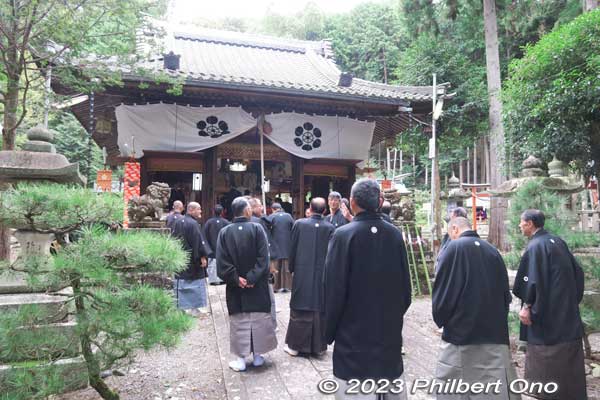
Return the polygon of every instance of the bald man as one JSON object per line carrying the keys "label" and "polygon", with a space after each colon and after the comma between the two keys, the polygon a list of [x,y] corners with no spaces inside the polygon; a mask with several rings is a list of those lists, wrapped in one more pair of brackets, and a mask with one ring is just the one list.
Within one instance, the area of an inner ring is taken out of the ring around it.
{"label": "bald man", "polygon": [[466,396],[454,393],[437,393],[437,399],[498,399],[509,400],[521,399],[520,395],[511,393],[508,389],[510,383],[517,378],[510,354],[508,328],[508,313],[511,300],[507,271],[500,253],[489,243],[481,239],[475,231],[471,230],[471,223],[465,217],[455,217],[449,223],[449,233],[451,240],[438,259],[439,265],[434,284],[432,299],[433,319],[443,331],[439,362],[436,372],[436,378],[444,382],[461,379],[468,384],[481,383],[485,386],[489,383],[500,382],[498,393],[488,392]]}
{"label": "bald man", "polygon": [[335,229],[333,225],[325,220],[322,215],[326,207],[325,199],[318,197],[312,199],[310,205],[311,217],[298,220],[294,223],[292,230],[289,264],[290,271],[293,275],[292,292],[290,303],[290,318],[284,351],[293,356],[303,353],[318,355],[326,351],[324,306],[323,301],[323,281],[324,267],[329,241]]}
{"label": "bald man", "polygon": [[181,240],[183,248],[191,255],[186,269],[175,275],[175,294],[178,308],[182,309],[195,316],[208,312],[207,305],[206,281],[207,273],[207,258],[212,251],[204,236],[199,222],[202,214],[201,205],[195,202],[190,202],[187,207],[187,211],[185,216],[177,220],[172,230],[173,236]]}
{"label": "bald man", "polygon": [[179,219],[183,218],[183,214],[184,206],[182,202],[178,200],[177,200],[173,202],[173,207],[171,212],[167,217],[166,222],[166,226],[172,230],[175,224]]}

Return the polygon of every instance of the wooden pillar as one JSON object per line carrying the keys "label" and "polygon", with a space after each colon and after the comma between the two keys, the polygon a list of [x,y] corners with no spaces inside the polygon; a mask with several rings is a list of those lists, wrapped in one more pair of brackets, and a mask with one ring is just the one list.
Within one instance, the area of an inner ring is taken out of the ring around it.
{"label": "wooden pillar", "polygon": [[292,156],[292,193],[293,213],[293,217],[296,219],[305,217],[304,216],[304,159],[296,156]]}
{"label": "wooden pillar", "polygon": [[477,185],[478,169],[477,150],[477,141],[474,142],[473,155],[473,183]]}
{"label": "wooden pillar", "polygon": [[205,155],[203,164],[204,166],[202,173],[203,182],[202,185],[202,197],[203,221],[206,221],[214,215],[214,207],[216,203],[215,192],[217,173],[217,148],[216,146],[209,149],[204,152]]}
{"label": "wooden pillar", "polygon": [[484,145],[485,165],[485,179],[484,183],[489,183],[490,179],[490,158],[489,149],[488,138],[484,137]]}
{"label": "wooden pillar", "polygon": [[461,160],[459,162],[459,175],[460,187],[462,188],[464,178],[463,163],[465,161]]}
{"label": "wooden pillar", "polygon": [[471,149],[467,148],[467,183],[471,183],[470,176],[470,160],[471,156],[470,154],[470,150]]}

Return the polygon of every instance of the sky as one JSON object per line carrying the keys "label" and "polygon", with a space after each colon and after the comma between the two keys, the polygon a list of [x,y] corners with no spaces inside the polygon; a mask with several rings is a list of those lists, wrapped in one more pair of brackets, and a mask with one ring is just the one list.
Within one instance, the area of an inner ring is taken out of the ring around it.
{"label": "sky", "polygon": [[[182,23],[199,17],[207,19],[214,18],[232,17],[243,18],[259,18],[265,15],[269,8],[276,13],[284,15],[290,15],[302,10],[307,3],[311,2],[316,4],[324,12],[329,14],[334,13],[341,13],[348,12],[357,5],[369,1],[369,0],[314,0],[310,1],[306,0],[174,0],[174,5],[170,17],[171,22],[178,23]],[[370,0],[372,2],[382,2],[385,0]]]}

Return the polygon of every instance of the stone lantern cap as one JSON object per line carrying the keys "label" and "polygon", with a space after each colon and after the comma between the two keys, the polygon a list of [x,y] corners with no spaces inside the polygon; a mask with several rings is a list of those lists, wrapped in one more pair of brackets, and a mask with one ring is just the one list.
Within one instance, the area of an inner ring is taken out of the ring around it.
{"label": "stone lantern cap", "polygon": [[51,142],[54,138],[54,133],[50,130],[41,126],[37,126],[27,131],[28,142],[23,147],[23,151],[0,151],[0,181],[14,182],[18,181],[35,180],[46,180],[61,183],[72,183],[85,186],[87,179],[80,174],[78,163],[70,163],[65,156],[56,153],[55,147]]}

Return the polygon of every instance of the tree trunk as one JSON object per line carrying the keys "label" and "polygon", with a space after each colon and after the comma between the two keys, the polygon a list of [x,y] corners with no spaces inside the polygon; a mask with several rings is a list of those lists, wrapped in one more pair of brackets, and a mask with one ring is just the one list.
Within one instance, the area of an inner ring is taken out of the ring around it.
{"label": "tree trunk", "polygon": [[80,326],[79,337],[83,355],[87,366],[90,386],[94,388],[103,399],[108,400],[120,400],[120,396],[116,392],[112,391],[100,376],[100,367],[96,358],[93,353],[90,339],[87,330],[87,319],[83,296],[81,293],[80,282],[79,278],[73,277],[71,279],[75,301],[77,321]]}
{"label": "tree trunk", "polygon": [[[483,0],[486,53],[486,65],[489,105],[490,145],[490,184],[494,189],[504,181],[503,167],[504,157],[504,132],[502,122],[502,105],[500,96],[501,82],[496,10],[494,0]],[[492,198],[491,205],[491,214],[488,240],[501,250],[507,250],[505,221],[506,203],[505,199]]]}
{"label": "tree trunk", "polygon": [[597,0],[583,0],[583,10],[584,12],[588,12],[593,10],[599,7],[599,1]]}

